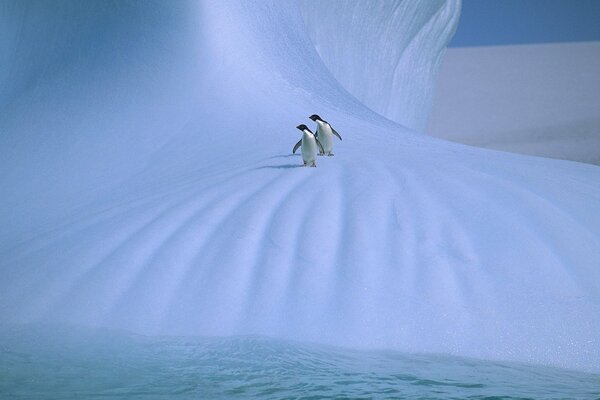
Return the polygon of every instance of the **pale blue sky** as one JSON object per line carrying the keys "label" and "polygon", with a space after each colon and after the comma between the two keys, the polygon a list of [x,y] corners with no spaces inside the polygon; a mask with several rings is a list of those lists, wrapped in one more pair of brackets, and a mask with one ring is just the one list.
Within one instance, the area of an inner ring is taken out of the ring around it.
{"label": "pale blue sky", "polygon": [[600,0],[463,0],[461,19],[455,36],[450,44],[451,47],[500,45],[515,44],[582,41],[600,40]]}

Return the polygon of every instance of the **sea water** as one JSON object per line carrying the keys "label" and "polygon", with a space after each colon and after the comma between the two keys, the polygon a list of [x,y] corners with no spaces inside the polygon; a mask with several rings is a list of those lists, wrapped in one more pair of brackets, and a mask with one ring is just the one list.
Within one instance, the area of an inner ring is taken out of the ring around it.
{"label": "sea water", "polygon": [[270,399],[510,399],[520,398],[543,399],[600,399],[600,375],[525,364],[478,360],[437,355],[407,354],[391,351],[366,351],[256,337],[197,338],[193,337],[151,337],[98,329],[86,329],[67,327],[3,327],[0,331],[0,399],[232,399],[237,398]]}

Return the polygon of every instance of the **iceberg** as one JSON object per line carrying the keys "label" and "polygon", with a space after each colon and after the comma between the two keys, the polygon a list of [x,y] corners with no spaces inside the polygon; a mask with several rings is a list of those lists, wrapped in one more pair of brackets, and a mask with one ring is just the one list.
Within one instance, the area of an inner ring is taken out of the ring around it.
{"label": "iceberg", "polygon": [[[406,32],[407,50],[394,49],[395,61],[382,58],[363,76],[365,64],[349,62],[335,73],[314,46],[353,46],[352,35],[314,42],[306,9],[294,1],[114,2],[64,0],[51,6],[44,2],[5,2],[0,8],[0,60],[8,60],[0,75],[0,188],[0,324],[62,323],[123,329],[144,334],[224,336],[253,334],[361,348],[383,348],[525,362],[600,371],[600,169],[596,166],[479,149],[422,135],[375,112],[380,107],[349,91],[388,85],[384,81],[397,78],[401,93],[389,90],[380,104],[392,117],[411,96],[422,103],[397,119],[408,126],[425,122],[435,61],[447,41],[452,18],[440,17],[458,3],[438,2],[435,7],[413,8],[406,22],[402,13],[383,19],[378,8],[360,11],[394,32]],[[300,156],[290,154],[299,133],[294,127],[316,112],[332,123],[345,140],[336,144],[336,157],[319,157],[318,168],[302,168]],[[396,69],[415,72],[415,85],[404,84]],[[423,60],[429,60],[428,72],[421,72]],[[408,29],[415,20],[423,29]],[[347,72],[351,83],[340,81]]]}

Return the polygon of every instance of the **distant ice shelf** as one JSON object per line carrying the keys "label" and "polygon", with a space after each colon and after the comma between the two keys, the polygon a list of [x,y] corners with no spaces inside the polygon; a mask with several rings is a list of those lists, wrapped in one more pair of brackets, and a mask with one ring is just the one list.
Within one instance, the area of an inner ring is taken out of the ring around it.
{"label": "distant ice shelf", "polygon": [[564,159],[600,165],[600,83],[600,42],[583,42],[509,46],[501,46],[448,49],[442,64],[434,98],[432,112],[426,131],[434,136],[476,146],[531,155]]}

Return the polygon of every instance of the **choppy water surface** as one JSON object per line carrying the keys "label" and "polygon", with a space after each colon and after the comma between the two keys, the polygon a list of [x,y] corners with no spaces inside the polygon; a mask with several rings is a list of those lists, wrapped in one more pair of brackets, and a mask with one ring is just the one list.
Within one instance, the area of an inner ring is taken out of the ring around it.
{"label": "choppy water surface", "polygon": [[585,399],[600,398],[600,375],[520,364],[493,362],[442,356],[405,354],[387,351],[359,351],[255,337],[216,338],[146,337],[99,330],[94,331],[66,328],[39,329],[3,328],[0,332],[0,399],[94,399],[98,398],[163,399],[255,398],[260,399],[403,399],[409,398],[450,399],[554,398]]}

